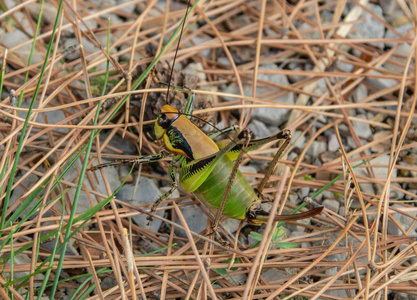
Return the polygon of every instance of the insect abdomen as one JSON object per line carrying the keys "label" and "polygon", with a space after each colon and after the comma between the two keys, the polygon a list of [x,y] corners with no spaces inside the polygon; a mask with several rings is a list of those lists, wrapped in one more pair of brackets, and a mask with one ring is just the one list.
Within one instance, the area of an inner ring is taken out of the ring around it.
{"label": "insect abdomen", "polygon": [[[202,202],[207,206],[217,211],[221,203],[224,193],[229,181],[230,175],[233,169],[234,163],[227,157],[223,157],[217,164],[214,169],[208,177],[194,193],[198,198]],[[254,191],[246,179],[240,171],[238,170],[232,187],[228,196],[226,204],[223,211],[223,214],[231,218],[240,219],[246,219],[246,212],[252,207],[255,202],[259,201]]]}

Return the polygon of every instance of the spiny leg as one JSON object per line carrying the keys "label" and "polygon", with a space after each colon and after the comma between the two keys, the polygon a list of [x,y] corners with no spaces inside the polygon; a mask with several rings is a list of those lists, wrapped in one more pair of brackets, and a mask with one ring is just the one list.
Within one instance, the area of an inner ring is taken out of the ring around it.
{"label": "spiny leg", "polygon": [[218,137],[219,136],[232,131],[239,131],[239,127],[236,125],[231,125],[231,126],[215,131],[206,135],[212,139],[214,139]]}
{"label": "spiny leg", "polygon": [[243,140],[243,143],[241,143],[241,149],[239,154],[235,161],[235,163],[226,188],[224,192],[221,204],[217,210],[215,218],[213,222],[212,229],[214,233],[218,236],[220,240],[222,240],[220,235],[218,232],[218,227],[221,216],[227,201],[228,196],[233,184],[239,166],[242,160],[249,143],[252,134],[249,129],[245,129],[239,134],[238,138],[240,141]]}
{"label": "spiny leg", "polygon": [[167,150],[163,150],[158,153],[152,155],[140,156],[134,159],[126,159],[97,165],[90,168],[89,171],[96,171],[96,170],[111,166],[124,165],[128,165],[146,163],[154,162],[162,159],[166,157],[171,154]]}
{"label": "spiny leg", "polygon": [[267,170],[265,175],[257,189],[257,194],[262,194],[262,192],[265,187],[265,186],[276,167],[277,164],[283,153],[288,146],[292,138],[290,130],[283,130],[277,134],[266,139],[271,139],[271,141],[275,140],[279,140],[283,139],[284,141],[280,146],[277,151]]}
{"label": "spiny leg", "polygon": [[[165,193],[156,200],[153,205],[150,212],[152,214],[154,214],[158,206],[173,193],[178,186],[177,180],[176,179],[174,167],[176,163],[176,160],[174,159],[169,166],[168,170],[168,174],[170,178],[172,186],[171,186],[170,190]],[[147,215],[148,225],[153,221],[153,219],[152,215]]]}

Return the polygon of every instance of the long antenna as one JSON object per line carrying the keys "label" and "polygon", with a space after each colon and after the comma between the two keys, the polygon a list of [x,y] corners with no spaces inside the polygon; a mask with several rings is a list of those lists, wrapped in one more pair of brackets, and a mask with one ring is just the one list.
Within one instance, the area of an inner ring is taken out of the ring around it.
{"label": "long antenna", "polygon": [[188,2],[184,18],[184,21],[182,25],[179,38],[176,49],[170,75],[168,85],[166,99],[166,104],[170,104],[168,103],[169,97],[169,92],[173,74],[175,64],[180,43],[183,32],[184,27],[185,25],[186,17],[188,13],[190,6],[190,0],[188,0]]}

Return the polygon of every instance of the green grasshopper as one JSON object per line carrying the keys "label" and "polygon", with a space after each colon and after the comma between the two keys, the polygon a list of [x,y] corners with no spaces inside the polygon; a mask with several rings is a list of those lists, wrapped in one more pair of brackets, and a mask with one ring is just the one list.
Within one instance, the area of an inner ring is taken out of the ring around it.
{"label": "green grasshopper", "polygon": [[[207,135],[191,122],[195,93],[187,88],[175,88],[188,93],[187,105],[183,113],[168,105],[164,105],[156,119],[154,127],[156,139],[163,141],[164,147],[159,153],[153,155],[141,156],[131,160],[123,160],[95,166],[91,168],[92,171],[109,166],[123,164],[139,164],[155,162],[174,153],[174,158],[170,164],[168,173],[172,183],[171,189],[159,198],[152,207],[151,213],[154,213],[160,203],[170,195],[178,186],[175,171],[178,167],[179,175],[179,181],[184,191],[194,194],[202,203],[217,213],[212,226],[213,230],[216,234],[221,215],[240,220],[245,220],[251,224],[258,225],[267,221],[269,213],[261,208],[261,194],[279,159],[291,141],[291,134],[290,130],[284,130],[272,136],[260,139],[250,140],[251,132],[247,128],[238,134],[237,140],[225,139],[217,142],[213,140],[222,134],[238,129],[235,125]],[[268,169],[256,192],[251,186],[238,168],[244,154],[266,143],[279,140],[283,140]],[[274,216],[274,221],[292,221],[311,217],[320,213],[323,208],[319,207],[306,212],[293,215],[280,215]],[[150,214],[148,220],[153,220]]]}

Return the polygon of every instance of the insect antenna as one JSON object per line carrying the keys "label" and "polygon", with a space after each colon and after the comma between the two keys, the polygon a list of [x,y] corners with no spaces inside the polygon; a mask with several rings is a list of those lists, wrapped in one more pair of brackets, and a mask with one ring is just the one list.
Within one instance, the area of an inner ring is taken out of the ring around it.
{"label": "insect antenna", "polygon": [[185,24],[185,19],[187,16],[190,6],[190,0],[188,0],[187,5],[186,11],[184,17],[184,21],[181,28],[180,34],[177,45],[174,57],[170,75],[169,78],[167,90],[166,100],[166,104],[169,104],[169,92],[172,79],[173,75],[174,68],[180,43],[183,32],[183,31]]}

